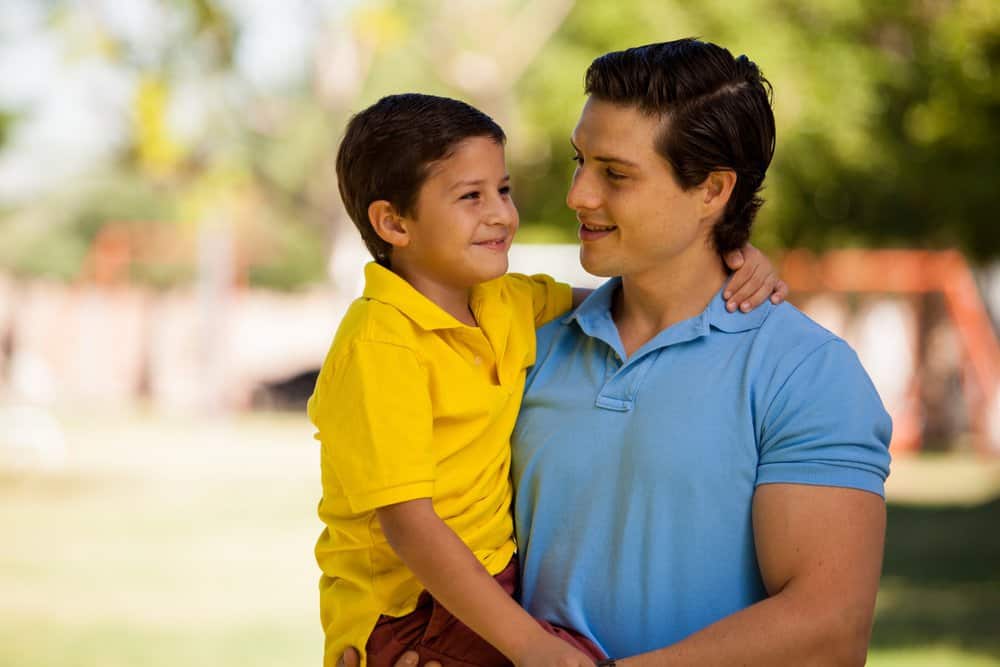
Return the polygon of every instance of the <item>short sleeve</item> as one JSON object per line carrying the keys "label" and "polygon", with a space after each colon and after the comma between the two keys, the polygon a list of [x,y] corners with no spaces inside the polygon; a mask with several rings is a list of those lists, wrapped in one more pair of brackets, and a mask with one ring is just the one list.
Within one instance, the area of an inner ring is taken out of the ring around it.
{"label": "short sleeve", "polygon": [[572,287],[568,284],[557,281],[550,276],[543,274],[528,275],[513,273],[506,275],[509,280],[530,290],[535,326],[539,328],[559,315],[569,310],[572,306]]}
{"label": "short sleeve", "polygon": [[891,421],[872,383],[853,350],[841,339],[831,339],[810,353],[793,371],[774,396],[762,419],[757,484],[776,483],[792,483],[855,488],[884,495],[884,482],[889,472],[890,455],[888,449],[892,428]]}
{"label": "short sleeve", "polygon": [[322,462],[325,494],[333,490],[326,488],[328,476],[339,483],[352,511],[361,512],[396,503],[433,496],[435,464],[432,449],[432,412],[426,371],[411,349],[387,343],[357,342],[345,356],[320,376],[315,393],[309,404],[309,416],[318,429],[317,438],[322,442]]}

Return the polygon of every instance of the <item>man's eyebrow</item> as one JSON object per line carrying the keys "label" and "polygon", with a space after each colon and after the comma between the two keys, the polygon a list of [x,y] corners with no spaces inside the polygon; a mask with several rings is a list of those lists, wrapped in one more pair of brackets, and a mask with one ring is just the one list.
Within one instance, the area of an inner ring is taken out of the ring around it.
{"label": "man's eyebrow", "polygon": [[[453,190],[468,187],[481,187],[486,183],[486,179],[471,179],[467,180],[463,180],[456,182],[449,187],[449,190]],[[506,174],[500,181],[502,183],[510,181],[510,174]]]}
{"label": "man's eyebrow", "polygon": [[[611,155],[607,156],[595,156],[591,159],[598,162],[619,164],[621,165],[638,169],[639,165],[629,160]],[[571,138],[570,143],[573,149],[578,153],[581,152]]]}

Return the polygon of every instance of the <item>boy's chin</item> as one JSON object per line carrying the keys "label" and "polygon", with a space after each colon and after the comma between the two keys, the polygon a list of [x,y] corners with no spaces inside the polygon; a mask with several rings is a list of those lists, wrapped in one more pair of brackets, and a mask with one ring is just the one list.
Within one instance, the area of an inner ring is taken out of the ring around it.
{"label": "boy's chin", "polygon": [[493,261],[480,263],[476,268],[476,282],[480,283],[494,280],[506,274],[509,267],[509,261],[505,256],[500,262],[499,259]]}
{"label": "boy's chin", "polygon": [[508,263],[504,261],[502,268],[498,268],[494,270],[486,270],[485,266],[480,279],[480,282],[485,282],[499,278],[507,273],[508,269]]}

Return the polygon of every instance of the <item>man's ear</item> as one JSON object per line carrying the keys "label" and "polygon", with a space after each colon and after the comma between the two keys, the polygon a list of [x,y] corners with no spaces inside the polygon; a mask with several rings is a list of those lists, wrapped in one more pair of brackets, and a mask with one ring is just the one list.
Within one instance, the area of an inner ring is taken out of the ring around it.
{"label": "man's ear", "polygon": [[722,214],[731,196],[736,183],[737,175],[733,170],[720,170],[709,173],[702,185],[703,195],[702,203],[703,211],[703,218],[713,219]]}
{"label": "man's ear", "polygon": [[379,237],[394,247],[404,247],[408,245],[410,240],[407,226],[408,222],[404,217],[400,216],[392,204],[385,200],[376,200],[368,206],[368,218],[374,230]]}

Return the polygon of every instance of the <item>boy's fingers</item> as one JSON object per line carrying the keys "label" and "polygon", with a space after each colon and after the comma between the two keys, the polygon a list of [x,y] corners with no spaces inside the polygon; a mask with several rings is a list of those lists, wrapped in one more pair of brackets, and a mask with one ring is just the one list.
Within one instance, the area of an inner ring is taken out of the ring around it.
{"label": "boy's fingers", "polygon": [[337,667],[359,667],[360,663],[360,657],[356,649],[348,647],[340,657],[337,663]]}
{"label": "boy's fingers", "polygon": [[[729,252],[724,255],[724,261],[727,267],[735,272],[745,265],[744,258],[742,251],[738,249]],[[729,282],[723,294],[724,299],[729,300],[732,295],[732,285],[735,278],[736,280],[736,274],[734,273]]]}
{"label": "boy's fingers", "polygon": [[772,293],[770,299],[773,304],[779,304],[786,300],[789,292],[788,286],[784,281],[779,279],[776,284]]}
{"label": "boy's fingers", "polygon": [[735,311],[737,307],[756,292],[761,286],[763,282],[762,277],[758,276],[759,264],[754,264],[733,274],[726,290],[731,295],[726,297],[727,305],[727,309],[731,312]]}
{"label": "boy's fingers", "polygon": [[772,293],[776,279],[770,276],[764,282],[759,289],[746,299],[740,302],[740,310],[743,312],[748,312],[756,308],[769,298]]}
{"label": "boy's fingers", "polygon": [[738,249],[726,253],[724,260],[727,267],[733,270],[739,269],[744,263],[744,256],[742,250]]}

